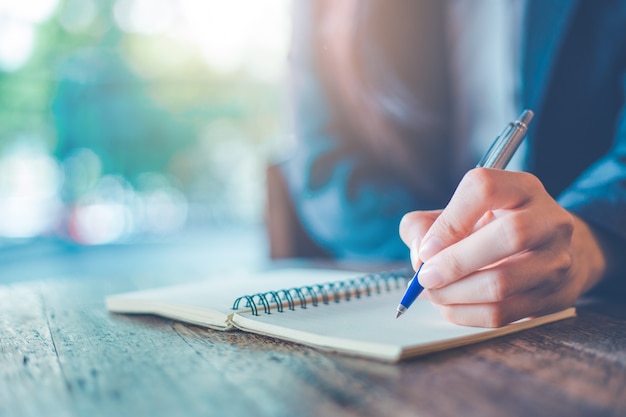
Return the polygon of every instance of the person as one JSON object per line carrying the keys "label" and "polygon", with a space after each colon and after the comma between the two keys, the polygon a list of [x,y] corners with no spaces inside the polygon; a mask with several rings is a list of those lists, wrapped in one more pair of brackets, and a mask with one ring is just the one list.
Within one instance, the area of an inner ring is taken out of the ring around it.
{"label": "person", "polygon": [[[281,166],[299,218],[310,237],[337,259],[410,260],[414,268],[424,261],[419,277],[425,295],[453,322],[476,326],[500,326],[520,318],[552,312],[573,305],[579,297],[592,291],[623,291],[626,286],[626,46],[626,2],[582,0],[479,0],[397,0],[300,0],[294,4],[293,39],[290,53],[296,144],[291,157]],[[492,139],[525,107],[536,113],[523,146],[509,170],[473,168]]]}

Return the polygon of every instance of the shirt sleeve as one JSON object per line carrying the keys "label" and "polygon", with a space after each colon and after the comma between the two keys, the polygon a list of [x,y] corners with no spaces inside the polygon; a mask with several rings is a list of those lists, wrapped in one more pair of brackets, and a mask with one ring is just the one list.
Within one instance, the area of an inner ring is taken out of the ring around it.
{"label": "shirt sleeve", "polygon": [[[613,145],[608,153],[589,168],[559,196],[558,200],[561,205],[593,226],[602,230],[610,236],[613,247],[611,252],[617,254],[626,254],[626,105],[621,111]],[[620,276],[607,277],[607,280],[626,290],[626,280],[624,276],[624,267],[626,263],[622,260],[620,264],[621,268],[615,273]],[[626,98],[626,74],[623,83],[624,95]]]}

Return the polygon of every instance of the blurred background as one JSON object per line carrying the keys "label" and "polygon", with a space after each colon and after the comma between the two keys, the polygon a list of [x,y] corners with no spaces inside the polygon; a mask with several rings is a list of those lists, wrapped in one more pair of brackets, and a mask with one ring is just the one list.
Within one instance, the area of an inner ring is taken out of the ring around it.
{"label": "blurred background", "polygon": [[286,0],[0,0],[0,238],[4,246],[43,236],[53,236],[89,246],[173,234],[190,227],[207,227],[240,224],[257,225],[261,222],[264,195],[263,172],[267,161],[272,159],[286,133],[284,93],[285,67],[288,43],[289,6]]}
{"label": "blurred background", "polygon": [[[290,11],[288,0],[0,0],[0,241],[0,265],[18,258],[13,248],[31,248],[20,261],[47,251],[79,251],[85,247],[139,244],[152,241],[166,241],[182,236],[229,236],[236,241],[235,233],[261,233],[265,192],[264,171],[267,163],[278,156],[288,136],[285,83]],[[261,237],[253,243],[263,245]]]}

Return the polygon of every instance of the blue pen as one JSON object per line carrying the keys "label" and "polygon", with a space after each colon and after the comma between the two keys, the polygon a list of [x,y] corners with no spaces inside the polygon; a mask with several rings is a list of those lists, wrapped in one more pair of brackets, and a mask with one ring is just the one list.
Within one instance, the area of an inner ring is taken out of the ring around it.
{"label": "blue pen", "polygon": [[421,263],[410,282],[404,295],[397,308],[396,314],[396,318],[403,314],[412,304],[424,289],[419,283],[418,279],[418,275],[424,263]]}
{"label": "blue pen", "polygon": [[[477,167],[504,169],[512,157],[527,133],[528,126],[533,117],[533,112],[525,109],[515,121],[508,124],[499,136],[498,135],[486,153],[477,165]],[[404,295],[397,308],[396,314],[396,318],[405,313],[424,289],[419,283],[418,276],[423,264],[421,263],[410,282]]]}

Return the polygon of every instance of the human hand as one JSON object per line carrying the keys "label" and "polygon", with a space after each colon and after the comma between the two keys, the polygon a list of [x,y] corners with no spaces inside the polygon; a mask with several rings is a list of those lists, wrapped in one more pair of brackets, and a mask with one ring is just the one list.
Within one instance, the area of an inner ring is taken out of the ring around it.
{"label": "human hand", "polygon": [[416,211],[405,214],[400,225],[400,236],[411,249],[411,260],[415,269],[424,261],[419,277],[420,284],[425,288],[424,294],[433,302],[447,319],[460,324],[485,327],[498,327],[525,317],[545,314],[571,306],[578,297],[598,281],[606,267],[600,246],[591,229],[582,221],[560,206],[546,191],[538,178],[528,173],[482,168],[476,168],[466,174],[445,209],[436,211]]}

